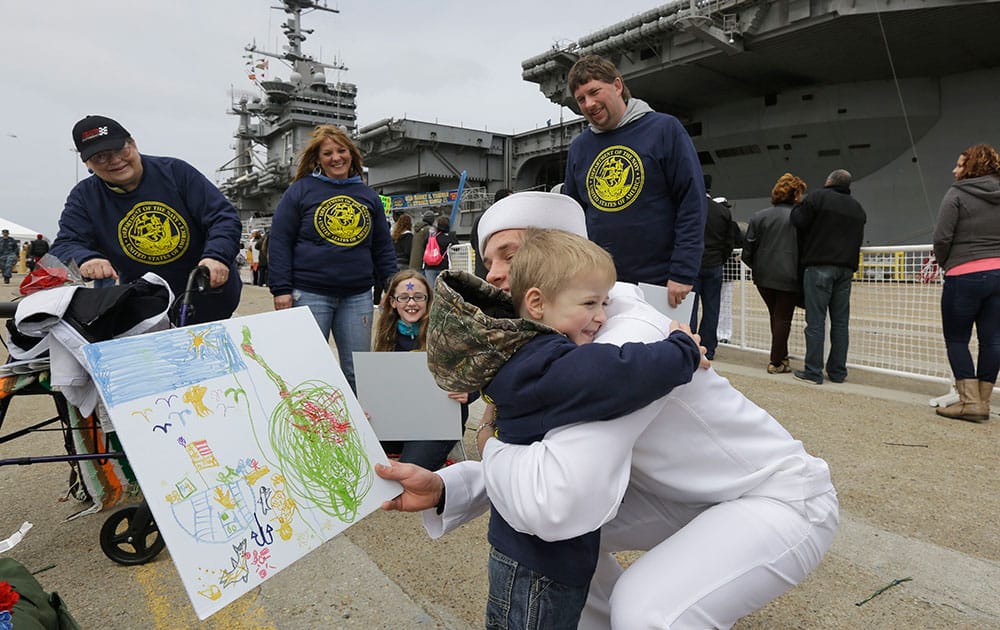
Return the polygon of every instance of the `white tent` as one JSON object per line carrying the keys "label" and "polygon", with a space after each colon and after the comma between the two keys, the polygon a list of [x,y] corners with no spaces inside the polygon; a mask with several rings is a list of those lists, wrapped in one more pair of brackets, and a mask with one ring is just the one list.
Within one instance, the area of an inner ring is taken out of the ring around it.
{"label": "white tent", "polygon": [[21,225],[4,218],[0,217],[0,230],[5,229],[9,231],[10,236],[20,241],[30,241],[35,240],[40,232],[30,228]]}

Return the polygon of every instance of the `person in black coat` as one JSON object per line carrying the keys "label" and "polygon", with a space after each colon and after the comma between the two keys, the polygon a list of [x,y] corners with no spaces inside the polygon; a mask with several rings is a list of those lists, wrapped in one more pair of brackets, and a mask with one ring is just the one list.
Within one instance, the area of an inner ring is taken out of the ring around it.
{"label": "person in black coat", "polygon": [[407,214],[401,214],[394,224],[391,233],[397,260],[397,271],[409,268],[409,262],[413,241],[412,218]]}
{"label": "person in black coat", "polygon": [[[470,243],[473,249],[475,256],[475,268],[474,272],[477,277],[485,279],[488,271],[482,259],[482,252],[479,251],[478,237],[479,229],[479,222],[483,215],[481,214],[475,218],[470,235]],[[509,189],[504,188],[496,191],[493,200],[493,204],[514,193]]]}
{"label": "person in black coat", "polygon": [[857,271],[867,215],[860,203],[850,195],[851,174],[845,170],[839,169],[830,173],[823,188],[810,193],[791,210],[790,219],[798,231],[800,265],[804,268],[803,282],[806,316],[804,369],[792,372],[795,378],[816,384],[823,383],[825,325],[828,312],[830,319],[830,352],[826,362],[827,377],[835,383],[843,382],[848,374],[846,365],[849,339],[850,298],[853,274]]}
{"label": "person in black coat", "polygon": [[[701,335],[701,340],[707,351],[706,358],[713,359],[718,342],[717,330],[719,322],[723,276],[723,266],[732,253],[739,230],[732,219],[730,208],[721,201],[712,198],[711,194],[707,192],[707,216],[704,235],[704,247],[700,269],[693,288],[694,298],[691,315],[690,324],[692,331]],[[705,174],[704,179],[706,191],[710,190],[712,176]],[[699,303],[702,307],[702,314],[700,324],[698,319]]]}
{"label": "person in black coat", "polygon": [[778,179],[771,192],[771,207],[759,211],[750,219],[742,252],[742,261],[753,270],[753,280],[761,297],[768,308],[771,335],[770,360],[766,370],[771,374],[791,373],[788,355],[788,342],[795,306],[802,300],[802,287],[798,267],[797,234],[789,219],[793,204],[801,202],[807,183],[791,173],[785,173]]}

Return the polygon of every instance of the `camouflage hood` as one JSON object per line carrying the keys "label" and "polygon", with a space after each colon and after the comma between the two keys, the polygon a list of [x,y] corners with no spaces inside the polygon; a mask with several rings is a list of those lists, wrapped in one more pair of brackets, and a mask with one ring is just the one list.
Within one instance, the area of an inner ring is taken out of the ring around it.
{"label": "camouflage hood", "polygon": [[492,381],[497,372],[522,345],[537,335],[557,332],[547,326],[517,317],[509,294],[464,271],[447,271],[439,274],[435,287],[435,296],[430,309],[427,337],[427,359],[429,368],[439,386],[446,391],[463,392],[478,391]]}

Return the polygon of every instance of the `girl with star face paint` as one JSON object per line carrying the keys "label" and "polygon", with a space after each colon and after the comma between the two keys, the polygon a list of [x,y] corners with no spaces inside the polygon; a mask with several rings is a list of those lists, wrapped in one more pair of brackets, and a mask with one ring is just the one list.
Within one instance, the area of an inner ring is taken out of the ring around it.
{"label": "girl with star face paint", "polygon": [[[426,333],[428,314],[433,295],[431,287],[420,272],[412,269],[405,269],[392,276],[380,306],[381,312],[375,333],[374,352],[393,352],[426,351]],[[456,441],[452,440],[421,440],[400,442],[381,442],[383,449],[390,455],[399,454],[399,462],[414,463],[430,470],[437,470],[443,466]],[[448,396],[461,404],[463,432],[468,415],[468,404],[478,398],[478,392],[470,394],[450,391]]]}

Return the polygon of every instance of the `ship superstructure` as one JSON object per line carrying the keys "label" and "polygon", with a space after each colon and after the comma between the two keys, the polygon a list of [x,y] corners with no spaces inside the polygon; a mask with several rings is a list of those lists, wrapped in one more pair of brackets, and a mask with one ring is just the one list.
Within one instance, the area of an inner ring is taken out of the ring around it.
{"label": "ship superstructure", "polygon": [[850,170],[856,179],[852,190],[869,212],[866,241],[872,245],[927,242],[957,154],[974,142],[1000,143],[1000,49],[995,43],[1000,4],[997,0],[683,0],[665,4],[522,62],[523,79],[536,83],[551,101],[576,109],[566,85],[567,70],[581,55],[598,54],[615,61],[633,95],[648,102],[655,110],[673,114],[684,123],[699,152],[703,170],[713,176],[715,192],[736,201],[734,215],[742,221],[767,204],[771,186],[787,170],[804,178],[812,188],[821,186],[827,174],[838,167]]}
{"label": "ship superstructure", "polygon": [[[866,245],[927,243],[958,152],[977,142],[1000,144],[1000,48],[994,44],[1000,0],[680,0],[664,4],[523,61],[522,78],[538,84],[545,98],[576,110],[566,87],[566,73],[576,58],[592,52],[615,62],[633,94],[659,111],[677,116],[685,125],[699,153],[703,170],[714,177],[713,192],[735,202],[734,217],[744,221],[769,203],[770,188],[783,172],[794,172],[816,189],[832,169],[847,168],[855,177],[852,192],[867,209]],[[394,199],[456,191],[464,172],[467,188],[482,188],[486,199],[498,188],[547,190],[562,180],[568,145],[586,126],[580,117],[512,135],[405,119],[382,119],[361,129],[355,137],[369,170],[369,184]],[[327,8],[311,0],[284,0],[286,48],[280,55],[247,47],[251,58],[280,59],[292,69],[288,80],[269,77],[257,82],[265,96],[240,99],[232,109],[240,118],[233,175],[221,186],[245,216],[269,216],[288,183],[297,153],[314,125],[329,121],[355,131],[355,85],[325,81],[324,70],[343,67],[319,63],[301,52],[306,33],[299,22],[303,11]],[[465,236],[480,208],[462,212],[453,229]],[[253,151],[264,146],[266,159]]]}
{"label": "ship superstructure", "polygon": [[356,128],[356,102],[357,88],[354,84],[327,80],[327,70],[341,72],[347,69],[341,62],[324,63],[303,52],[302,44],[313,31],[302,27],[302,16],[314,11],[339,12],[315,0],[282,0],[281,7],[287,17],[280,26],[287,41],[280,53],[263,51],[254,44],[247,45],[248,74],[260,90],[258,95],[243,95],[235,99],[230,112],[238,117],[235,158],[219,170],[232,173],[219,187],[239,210],[245,226],[252,218],[269,216],[291,180],[297,157],[315,126],[322,124],[338,125],[352,134]]}

